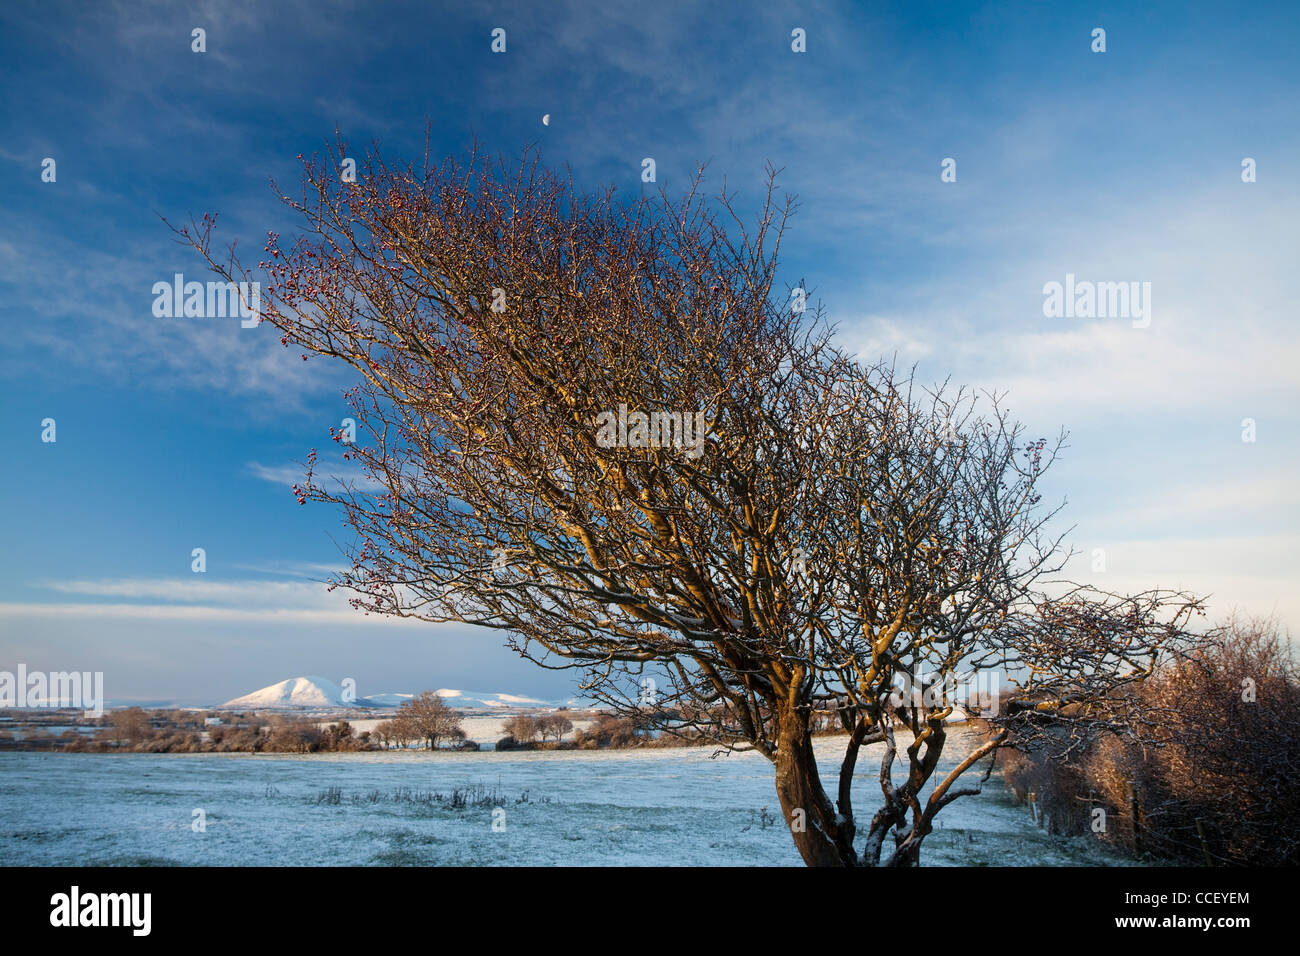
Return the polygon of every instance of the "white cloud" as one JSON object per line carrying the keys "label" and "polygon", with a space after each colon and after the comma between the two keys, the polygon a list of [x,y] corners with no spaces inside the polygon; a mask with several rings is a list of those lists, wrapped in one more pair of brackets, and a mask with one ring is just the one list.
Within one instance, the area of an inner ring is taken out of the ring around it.
{"label": "white cloud", "polygon": [[1300,620],[1300,596],[1295,589],[1296,540],[1293,536],[1261,534],[1249,536],[1107,541],[1105,573],[1091,573],[1091,550],[1085,550],[1066,567],[1065,574],[1107,590],[1132,593],[1158,587],[1185,590],[1208,598],[1209,620],[1219,621],[1235,608],[1251,615],[1270,615],[1276,612],[1284,622],[1293,625]]}
{"label": "white cloud", "polygon": [[1297,482],[1290,468],[1242,479],[1224,478],[1216,481],[1163,486],[1147,489],[1140,500],[1130,497],[1121,507],[1092,515],[1090,523],[1131,529],[1141,526],[1175,528],[1190,518],[1203,525],[1212,521],[1255,522],[1274,528],[1289,515],[1294,515],[1297,501]]}
{"label": "white cloud", "polygon": [[[318,463],[313,477],[317,484],[328,482],[337,488],[349,486],[365,489],[374,489],[382,487],[362,469],[356,466]],[[267,466],[255,461],[247,462],[247,470],[259,479],[284,486],[289,486],[302,483],[307,475],[305,466],[294,464],[289,465]]]}
{"label": "white cloud", "polygon": [[64,594],[81,597],[125,599],[118,603],[84,602],[0,602],[0,618],[131,619],[263,623],[310,623],[352,626],[389,625],[397,623],[429,623],[373,614],[354,608],[348,603],[355,593],[342,587],[331,591],[324,582],[251,580],[235,581],[212,581],[195,578],[129,578],[90,580],[44,581],[38,586]]}
{"label": "white cloud", "polygon": [[45,582],[44,586],[64,594],[94,597],[112,597],[162,603],[18,602],[0,603],[0,618],[117,619],[166,620],[250,623],[310,623],[358,627],[412,623],[409,619],[367,614],[348,605],[353,593],[341,588],[331,592],[324,583],[296,581],[210,581],[179,579],[120,579],[89,581]]}
{"label": "white cloud", "polygon": [[[965,383],[1008,391],[1012,408],[1029,408],[1067,423],[1115,413],[1184,415],[1192,410],[1218,411],[1228,418],[1258,417],[1300,404],[1300,340],[1293,331],[1294,212],[1300,204],[1295,187],[1282,183],[1261,203],[1238,182],[1235,190],[1218,185],[1185,194],[1167,188],[1138,202],[1080,203],[1048,218],[1013,202],[960,221],[963,244],[982,250],[911,289],[888,283],[848,290],[845,300],[880,302],[876,310],[838,318],[842,343],[868,361],[897,351],[901,360],[919,360],[922,375],[940,379],[952,374]],[[1047,318],[1043,314],[1043,284],[1064,281],[1067,271],[1081,280],[1151,282],[1151,325],[1135,329],[1130,319]]]}
{"label": "white cloud", "polygon": [[339,592],[329,593],[325,584],[299,581],[206,581],[195,575],[193,579],[145,579],[137,578],[94,580],[46,581],[42,586],[62,593],[98,597],[112,597],[169,601],[199,601],[248,605],[273,604],[280,605],[310,605],[333,599]]}
{"label": "white cloud", "polygon": [[2,603],[0,607],[0,618],[63,618],[103,620],[112,618],[259,623],[304,623],[329,624],[358,627],[412,623],[407,619],[365,614],[349,608],[331,609],[288,608],[241,608],[192,605],[104,604],[74,603],[51,604],[35,603]]}

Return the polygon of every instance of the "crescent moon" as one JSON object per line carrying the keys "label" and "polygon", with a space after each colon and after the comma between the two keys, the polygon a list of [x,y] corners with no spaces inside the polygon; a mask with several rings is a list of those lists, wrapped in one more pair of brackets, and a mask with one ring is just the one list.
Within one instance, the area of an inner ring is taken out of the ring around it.
{"label": "crescent moon", "polygon": [[548,113],[542,117],[542,122],[544,126],[549,126],[550,118],[550,114]]}

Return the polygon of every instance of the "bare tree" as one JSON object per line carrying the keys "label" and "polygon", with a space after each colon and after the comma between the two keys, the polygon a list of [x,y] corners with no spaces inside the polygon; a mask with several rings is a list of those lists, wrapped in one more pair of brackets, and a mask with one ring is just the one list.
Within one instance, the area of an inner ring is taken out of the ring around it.
{"label": "bare tree", "polygon": [[153,730],[149,715],[140,707],[130,707],[111,711],[110,720],[115,741],[120,745],[124,741],[130,745],[135,746],[152,736]]}
{"label": "bare tree", "polygon": [[517,742],[526,743],[533,741],[541,732],[541,727],[537,719],[527,715],[516,715],[503,723],[503,731]]}
{"label": "bare tree", "polygon": [[[777,289],[777,253],[793,200],[777,201],[773,170],[750,229],[731,196],[617,200],[611,191],[586,196],[527,156],[516,165],[480,159],[394,168],[372,154],[354,183],[339,176],[343,144],[323,160],[306,161],[302,198],[282,198],[303,217],[304,233],[289,245],[267,238],[265,316],[292,346],[351,365],[360,376],[349,396],[359,436],[341,455],[366,470],[369,485],[317,478],[326,467],[313,449],[297,497],[338,504],[357,536],[350,571],[336,580],[367,613],[473,623],[505,632],[509,646],[542,666],[577,668],[588,695],[638,722],[762,753],[774,764],[777,794],[797,848],[808,865],[915,865],[936,813],[959,796],[978,792],[1007,733],[1002,732],[934,781],[955,707],[947,691],[956,678],[994,669],[1015,681],[1000,721],[1003,731],[1085,734],[1129,720],[1121,688],[1149,673],[1157,656],[1180,645],[1199,602],[1184,594],[1104,595],[1052,580],[1066,558],[1040,504],[1039,480],[1065,441],[1030,439],[994,397],[919,385],[887,364],[863,365],[838,350],[802,287]],[[832,707],[848,737],[835,786],[826,792],[814,754],[811,716]],[[854,807],[855,766],[864,746],[882,745],[875,813],[860,818]],[[233,255],[222,263],[210,254],[211,217],[180,231],[228,281],[253,279]],[[916,700],[898,700],[902,680],[926,689]],[[973,768],[976,783],[956,785]]]}
{"label": "bare tree", "polygon": [[399,732],[405,731],[409,739],[421,740],[429,750],[437,749],[442,741],[465,740],[459,714],[447,705],[438,695],[431,691],[425,691],[401,704],[398,715],[394,722],[398,724]]}
{"label": "bare tree", "polygon": [[386,748],[393,745],[405,750],[412,741],[419,741],[421,737],[415,724],[408,714],[400,713],[389,720],[378,725],[376,729],[381,735]]}
{"label": "bare tree", "polygon": [[557,714],[550,714],[537,719],[537,725],[544,741],[552,736],[558,741],[562,740],[565,735],[573,730],[573,724],[567,717]]}

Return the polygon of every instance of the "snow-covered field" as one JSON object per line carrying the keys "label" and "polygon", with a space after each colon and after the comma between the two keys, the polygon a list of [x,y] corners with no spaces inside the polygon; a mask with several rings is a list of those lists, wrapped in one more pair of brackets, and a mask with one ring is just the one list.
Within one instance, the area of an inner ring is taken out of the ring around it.
{"label": "snow-covered field", "polygon": [[[778,815],[771,764],[753,753],[711,757],[712,748],[655,750],[450,753],[406,752],[302,755],[212,754],[186,755],[0,754],[0,865],[352,865],[541,865],[801,865],[783,825],[764,821]],[[938,816],[939,827],[923,847],[922,862],[931,865],[1056,865],[1121,863],[1088,838],[1056,839],[1032,824],[1024,807],[1014,807],[996,775],[981,796],[961,798]],[[505,829],[493,831],[493,806],[454,807],[424,795],[467,787],[499,793]],[[860,758],[859,812],[871,812],[873,762]],[[826,775],[837,765],[843,739],[824,738],[817,748]],[[952,736],[944,764],[955,764],[967,741],[963,730]],[[194,832],[195,810],[203,810],[206,832]]]}
{"label": "snow-covered field", "polygon": [[[506,735],[504,723],[519,712],[513,712],[505,715],[491,715],[471,714],[461,717],[460,725],[469,740],[477,742],[483,749],[494,749],[497,741]],[[346,718],[356,734],[371,731],[379,724],[392,717],[355,719]],[[595,720],[571,717],[571,722],[575,730],[585,730],[594,725]],[[334,720],[321,720],[318,725],[323,728],[337,721]],[[564,740],[572,740],[572,732],[567,732]]]}

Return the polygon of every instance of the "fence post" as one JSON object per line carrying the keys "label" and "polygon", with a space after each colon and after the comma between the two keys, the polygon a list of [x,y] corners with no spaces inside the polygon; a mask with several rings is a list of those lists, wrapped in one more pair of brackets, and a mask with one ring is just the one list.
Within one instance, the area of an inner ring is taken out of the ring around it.
{"label": "fence post", "polygon": [[1205,858],[1206,867],[1212,867],[1214,864],[1213,859],[1208,846],[1208,842],[1205,831],[1202,819],[1198,817],[1195,821],[1196,829],[1200,840],[1201,848]]}
{"label": "fence post", "polygon": [[1142,841],[1140,817],[1140,807],[1136,791],[1131,786],[1130,795],[1130,806],[1132,818],[1133,841],[1135,853],[1140,853],[1142,849]]}

